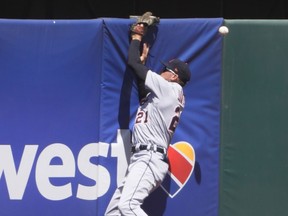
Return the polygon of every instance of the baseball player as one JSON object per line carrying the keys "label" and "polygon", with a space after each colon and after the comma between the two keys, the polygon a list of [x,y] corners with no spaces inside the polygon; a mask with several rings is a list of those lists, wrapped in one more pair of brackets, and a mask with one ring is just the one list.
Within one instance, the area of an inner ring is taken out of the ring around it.
{"label": "baseball player", "polygon": [[145,83],[139,87],[144,86],[148,93],[141,101],[135,119],[132,135],[132,154],[126,175],[122,183],[116,190],[106,210],[105,215],[117,216],[122,215],[128,216],[132,215],[143,216],[147,215],[141,207],[146,197],[160,185],[168,171],[167,149],[169,145],[178,123],[185,104],[185,100],[182,87],[190,80],[190,72],[188,64],[178,59],[174,59],[166,63],[161,63],[165,66],[163,70],[159,75],[147,68],[144,63],[148,55],[149,47],[144,43],[142,49],[143,51],[140,57],[141,41],[150,24],[141,20],[134,24],[131,29],[131,40],[128,53],[128,64],[136,75],[140,83]]}

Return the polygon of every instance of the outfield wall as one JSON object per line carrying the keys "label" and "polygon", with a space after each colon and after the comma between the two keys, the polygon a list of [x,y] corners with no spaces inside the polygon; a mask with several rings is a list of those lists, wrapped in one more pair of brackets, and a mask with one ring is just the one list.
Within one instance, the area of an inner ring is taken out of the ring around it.
{"label": "outfield wall", "polygon": [[276,215],[281,216],[287,215],[288,209],[287,203],[288,199],[288,123],[288,62],[287,58],[288,48],[288,20],[225,20],[225,25],[229,26],[230,32],[224,39],[222,78],[221,127],[220,206],[219,216],[253,216],[257,215],[266,216]]}
{"label": "outfield wall", "polygon": [[[135,21],[130,19],[101,18],[92,20],[0,20],[0,216],[39,216],[61,215],[82,216],[102,216],[116,187],[124,176],[130,154],[130,134],[138,104],[137,88],[131,71],[126,66],[127,52],[129,44],[129,27]],[[158,71],[162,69],[160,61],[170,60],[176,56],[188,63],[192,73],[192,81],[185,87],[186,105],[179,126],[171,143],[170,171],[162,185],[145,201],[143,207],[150,216],[162,215],[169,216],[181,215],[194,216],[283,216],[287,214],[288,186],[288,163],[287,150],[288,130],[287,123],[288,93],[287,50],[288,22],[284,20],[225,20],[221,18],[209,19],[163,19],[147,38],[151,44],[147,65],[153,70]],[[230,33],[223,37],[217,30],[223,23],[229,27]]]}
{"label": "outfield wall", "polygon": [[[0,20],[0,27],[0,157],[0,216],[21,215],[33,216],[68,215],[74,216],[95,215],[103,216],[107,205],[115,189],[125,174],[131,147],[130,134],[138,104],[137,90],[133,75],[126,65],[129,42],[129,27],[135,20],[130,19],[103,18],[92,20]],[[186,105],[181,122],[171,143],[170,171],[163,183],[145,202],[143,207],[149,215],[195,215],[216,216],[218,212],[220,106],[222,49],[222,38],[217,31],[224,19],[165,19],[146,36],[151,45],[147,66],[158,73],[163,67],[162,62],[177,57],[188,63],[192,71],[192,80],[185,89]]]}

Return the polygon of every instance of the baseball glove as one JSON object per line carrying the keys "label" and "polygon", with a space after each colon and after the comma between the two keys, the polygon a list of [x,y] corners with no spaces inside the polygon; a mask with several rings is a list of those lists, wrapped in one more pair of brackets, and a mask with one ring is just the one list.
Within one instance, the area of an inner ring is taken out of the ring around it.
{"label": "baseball glove", "polygon": [[131,33],[138,34],[142,36],[144,36],[146,33],[148,28],[151,26],[158,24],[160,22],[160,18],[158,17],[153,16],[151,12],[145,12],[142,16],[138,16],[136,17],[137,19],[136,23],[134,23],[131,27]]}
{"label": "baseball glove", "polygon": [[150,26],[157,24],[160,22],[160,18],[158,17],[153,16],[151,12],[145,12],[142,16],[138,17],[137,16],[137,21],[136,23],[140,24],[144,24],[144,25],[149,27]]}

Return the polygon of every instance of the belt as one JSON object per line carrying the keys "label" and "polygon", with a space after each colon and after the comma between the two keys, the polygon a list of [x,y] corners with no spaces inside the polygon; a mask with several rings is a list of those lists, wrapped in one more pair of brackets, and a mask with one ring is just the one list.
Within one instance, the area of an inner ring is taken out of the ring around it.
{"label": "belt", "polygon": [[166,152],[166,148],[157,146],[158,145],[153,145],[149,144],[151,145],[147,144],[149,145],[136,145],[132,146],[132,153],[134,153],[138,151],[145,150],[150,151],[148,150],[153,150],[154,152],[158,152],[164,154],[166,154],[167,150]]}

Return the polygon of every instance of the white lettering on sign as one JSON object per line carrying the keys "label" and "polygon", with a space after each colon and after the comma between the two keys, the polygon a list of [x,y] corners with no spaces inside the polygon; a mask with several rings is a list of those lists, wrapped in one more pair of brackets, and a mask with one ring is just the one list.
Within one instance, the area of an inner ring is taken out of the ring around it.
{"label": "white lettering on sign", "polygon": [[[64,178],[75,177],[75,163],[73,154],[69,147],[63,144],[58,143],[54,143],[46,147],[40,154],[36,165],[35,176],[37,187],[40,193],[46,198],[50,200],[60,200],[65,199],[72,196],[72,187],[71,182],[60,186],[55,186],[50,183],[50,178]],[[56,157],[61,158],[62,164],[60,165],[50,165],[51,160]]]}
{"label": "white lettering on sign", "polygon": [[[26,189],[29,178],[33,177],[31,173],[33,165],[35,164],[35,178],[37,189],[42,196],[49,200],[63,200],[73,196],[71,179],[75,178],[77,169],[84,176],[95,183],[92,185],[85,185],[78,183],[75,196],[80,199],[85,200],[95,200],[105,194],[109,189],[111,182],[111,178],[109,170],[101,164],[96,165],[90,161],[94,157],[102,157],[107,158],[110,146],[111,146],[111,157],[117,158],[117,185],[125,174],[130,154],[130,139],[131,135],[129,130],[118,130],[117,135],[117,142],[110,144],[102,142],[96,143],[90,143],[83,146],[80,150],[78,154],[73,153],[71,149],[66,145],[62,143],[54,143],[47,146],[41,151],[37,159],[36,155],[39,145],[25,145],[19,165],[18,170],[16,169],[13,155],[11,145],[5,144],[0,144],[0,178],[5,177],[8,192],[10,200],[22,200]],[[60,185],[54,185],[50,180],[56,178],[61,178],[66,181]],[[51,161],[56,158],[62,162],[59,164],[51,164]],[[77,159],[73,156],[77,154]]]}
{"label": "white lettering on sign", "polygon": [[[108,157],[109,144],[105,143],[98,143],[100,144],[91,143],[82,148],[78,156],[78,167],[81,173],[85,176],[95,181],[95,186],[87,186],[79,184],[76,197],[81,199],[88,200],[94,200],[104,195],[108,190],[110,186],[110,174],[108,170],[104,166],[98,165],[93,164],[89,162],[91,157],[99,156]],[[97,170],[97,172],[94,171]]]}
{"label": "white lettering on sign", "polygon": [[12,150],[10,145],[0,145],[0,179],[2,176],[2,174],[5,175],[6,182],[10,199],[22,199],[24,192],[26,188],[27,184],[35,157],[38,147],[37,145],[26,145],[24,149],[19,167],[17,173],[16,170],[15,165],[12,153]]}

